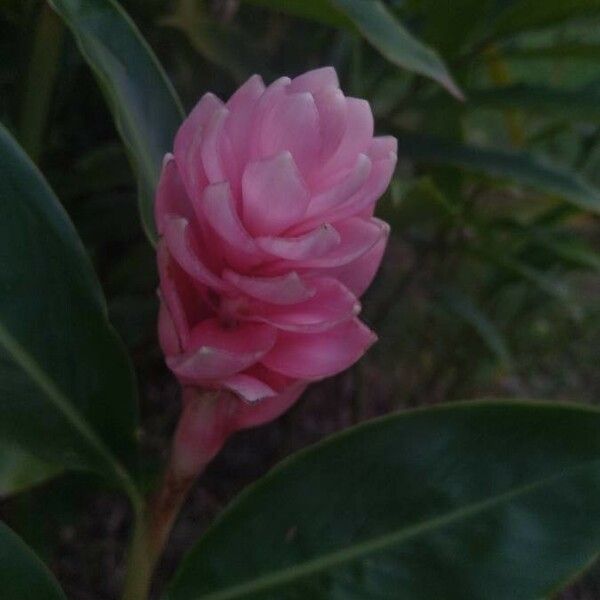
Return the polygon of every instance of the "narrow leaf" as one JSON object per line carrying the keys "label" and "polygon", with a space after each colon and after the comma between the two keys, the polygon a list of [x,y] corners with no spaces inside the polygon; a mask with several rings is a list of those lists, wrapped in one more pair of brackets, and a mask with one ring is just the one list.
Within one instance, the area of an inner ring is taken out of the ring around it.
{"label": "narrow leaf", "polygon": [[160,64],[132,21],[115,0],[48,0],[71,30],[77,41],[82,54],[92,69],[104,94],[139,180],[140,192],[139,201],[142,220],[149,239],[154,242],[156,235],[153,213],[154,192],[159,178],[162,160],[165,153],[171,150],[175,134],[184,116],[179,100]]}
{"label": "narrow leaf", "polygon": [[463,99],[462,93],[453,80],[439,56],[430,48],[422,43],[407,30],[395,17],[380,0],[329,0],[330,3],[350,18],[362,35],[385,57],[393,63],[401,67],[428,77],[438,82],[457,98]]}
{"label": "narrow leaf", "polygon": [[400,153],[419,162],[429,162],[449,164],[476,172],[513,181],[557,197],[562,198],[581,208],[600,214],[600,192],[594,188],[574,172],[542,161],[529,153],[485,148],[456,142],[444,139],[402,132],[397,132],[399,143]]}
{"label": "narrow leaf", "polygon": [[492,353],[503,363],[509,367],[512,363],[510,353],[505,339],[496,326],[482,310],[467,296],[458,290],[446,288],[442,292],[440,296],[440,301],[445,309],[472,326]]}

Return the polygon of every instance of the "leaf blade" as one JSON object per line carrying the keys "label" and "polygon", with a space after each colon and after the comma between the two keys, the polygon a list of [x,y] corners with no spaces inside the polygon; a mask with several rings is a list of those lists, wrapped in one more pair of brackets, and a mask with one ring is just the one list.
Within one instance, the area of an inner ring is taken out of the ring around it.
{"label": "leaf blade", "polygon": [[184,117],[184,113],[176,93],[154,54],[132,21],[115,0],[49,0],[51,5],[63,19],[75,37],[82,54],[94,73],[106,99],[140,182],[139,206],[143,225],[151,242],[156,242],[156,232],[153,215],[154,191],[158,182],[163,156],[172,149],[174,136]]}
{"label": "leaf blade", "polygon": [[25,543],[1,521],[0,524],[0,579],[3,597],[7,600],[21,600],[25,598],[38,598],[46,600],[66,600],[66,597],[49,570]]}
{"label": "leaf blade", "polygon": [[600,213],[600,192],[575,173],[542,161],[529,153],[479,147],[430,136],[425,136],[404,132],[396,132],[400,148],[399,152],[416,161],[442,163],[513,181],[565,199],[580,208],[596,213]]}
{"label": "leaf blade", "polygon": [[462,93],[452,78],[446,67],[435,51],[421,42],[409,32],[399,20],[378,0],[329,0],[330,3],[350,18],[362,35],[385,57],[393,63],[401,67],[428,77],[439,83],[449,92],[458,99],[463,99]]}
{"label": "leaf blade", "polygon": [[108,321],[106,307],[102,292],[81,242],[67,215],[39,172],[6,130],[0,126],[0,148],[3,158],[0,168],[0,253],[5,259],[0,277],[0,386],[3,398],[0,408],[0,434],[7,443],[12,443],[45,460],[70,468],[88,468],[108,476],[132,494],[134,485],[123,465],[134,465],[136,454],[134,435],[137,420],[136,391],[132,370],[122,345]]}
{"label": "leaf blade", "polygon": [[[454,597],[521,598],[539,597],[591,558],[600,543],[600,519],[593,508],[600,490],[600,412],[592,408],[540,403],[489,401],[446,406],[385,417],[346,431],[289,458],[235,501],[190,554],[167,593],[168,600],[230,600],[236,598],[261,599],[390,597],[408,599],[439,597],[452,588]],[[561,539],[565,546],[549,548],[548,539]],[[574,535],[563,532],[564,518]]]}

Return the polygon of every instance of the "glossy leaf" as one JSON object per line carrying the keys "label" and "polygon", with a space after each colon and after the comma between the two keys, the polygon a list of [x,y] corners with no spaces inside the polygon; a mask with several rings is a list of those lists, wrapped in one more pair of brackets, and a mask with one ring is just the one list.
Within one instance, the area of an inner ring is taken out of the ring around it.
{"label": "glossy leaf", "polygon": [[0,498],[15,494],[46,481],[59,473],[61,468],[48,464],[18,447],[3,440],[0,443]]}
{"label": "glossy leaf", "polygon": [[160,64],[134,24],[115,0],[50,0],[51,4],[63,19],[75,37],[83,56],[94,72],[112,113],[117,127],[129,154],[138,178],[140,190],[140,211],[146,232],[151,241],[155,241],[156,233],[153,218],[153,200],[164,154],[172,149],[174,136],[184,116],[179,100]]}
{"label": "glossy leaf", "polygon": [[291,457],[243,493],[220,517],[187,557],[165,597],[169,600],[252,600],[393,598],[400,600],[446,599],[527,600],[544,596],[592,559],[600,545],[600,411],[588,407],[512,401],[489,401],[444,406],[389,416],[350,429]]}
{"label": "glossy leaf", "polygon": [[0,587],[3,600],[23,600],[27,598],[39,600],[67,600],[52,574],[44,564],[24,542],[2,522],[0,522]]}
{"label": "glossy leaf", "polygon": [[378,0],[329,0],[333,5],[350,18],[362,35],[384,56],[393,63],[401,67],[428,77],[438,82],[457,98],[462,98],[462,93],[456,85],[439,56],[430,48],[418,40],[400,23],[383,3]]}
{"label": "glossy leaf", "polygon": [[397,136],[399,141],[400,153],[417,161],[449,164],[476,172],[513,181],[549,194],[569,201],[580,208],[600,214],[600,192],[594,188],[574,172],[542,161],[529,153],[485,148],[444,139],[399,132]]}
{"label": "glossy leaf", "polygon": [[70,468],[91,469],[108,476],[130,491],[132,484],[122,465],[135,463],[136,393],[132,370],[122,345],[108,321],[104,298],[92,267],[77,234],[63,209],[39,172],[6,130],[0,128],[0,253],[2,260],[0,280],[0,437],[47,461]]}

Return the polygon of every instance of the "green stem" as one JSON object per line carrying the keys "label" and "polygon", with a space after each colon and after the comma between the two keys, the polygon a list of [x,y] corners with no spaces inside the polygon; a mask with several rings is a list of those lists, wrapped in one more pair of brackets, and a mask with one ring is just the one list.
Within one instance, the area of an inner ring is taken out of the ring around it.
{"label": "green stem", "polygon": [[147,600],[150,590],[153,572],[167,542],[174,523],[186,498],[195,477],[183,478],[177,476],[170,463],[163,478],[162,485],[147,507],[141,503],[134,507],[135,519],[134,530],[129,555],[123,600]]}
{"label": "green stem", "polygon": [[40,153],[54,86],[58,70],[64,34],[64,27],[60,19],[45,2],[42,7],[37,21],[35,35],[24,88],[19,122],[20,142],[34,162],[38,161]]}
{"label": "green stem", "polygon": [[147,551],[148,542],[148,538],[146,514],[143,505],[134,506],[134,528],[133,535],[129,552],[127,570],[123,600],[147,600],[149,594],[152,576],[153,566],[149,555]]}

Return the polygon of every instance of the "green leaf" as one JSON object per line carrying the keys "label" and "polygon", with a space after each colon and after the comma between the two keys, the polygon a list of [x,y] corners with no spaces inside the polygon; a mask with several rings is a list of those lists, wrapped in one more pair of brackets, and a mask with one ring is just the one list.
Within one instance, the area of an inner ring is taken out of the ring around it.
{"label": "green leaf", "polygon": [[438,82],[457,98],[462,99],[462,93],[456,85],[439,56],[430,48],[421,42],[409,32],[379,0],[329,0],[330,3],[350,18],[362,35],[385,57],[391,62],[401,67],[428,77]]}
{"label": "green leaf", "polygon": [[263,57],[259,54],[259,49],[245,31],[228,24],[224,24],[207,18],[202,6],[194,2],[180,2],[173,14],[161,20],[162,24],[177,29],[186,36],[195,50],[209,62],[220,67],[226,71],[239,83],[243,82],[255,73],[260,72],[263,76],[271,78],[265,67]]}
{"label": "green leaf", "polygon": [[252,600],[393,598],[399,600],[459,599],[526,600],[542,597],[582,567],[599,551],[600,541],[600,412],[593,408],[535,402],[491,401],[449,405],[388,416],[350,429],[289,458],[239,496],[191,551],[167,592],[167,600],[229,600],[247,598]]}
{"label": "green leaf", "polygon": [[592,89],[576,89],[572,90],[522,84],[478,90],[469,90],[469,101],[464,108],[496,108],[501,109],[512,108],[524,110],[538,114],[543,113],[547,115],[565,118],[570,121],[585,120],[600,121],[600,94]]}
{"label": "green leaf", "polygon": [[255,3],[303,17],[317,20],[330,25],[355,29],[388,60],[400,67],[430,78],[439,83],[457,98],[463,99],[462,93],[453,80],[445,65],[436,52],[413,36],[380,0],[285,0],[249,0]]}
{"label": "green leaf", "polygon": [[596,60],[600,59],[600,45],[589,43],[571,43],[559,43],[548,46],[529,47],[515,46],[502,47],[502,55],[509,59],[530,60],[548,59],[553,60],[570,60],[574,59],[587,60]]}
{"label": "green leaf", "polygon": [[505,8],[496,16],[492,30],[495,37],[513,36],[524,31],[537,30],[562,24],[578,18],[600,16],[600,0],[543,0],[514,0],[504,4]]}
{"label": "green leaf", "polygon": [[507,344],[503,336],[496,326],[482,310],[474,303],[472,299],[456,289],[445,288],[441,291],[440,298],[440,302],[445,309],[472,326],[492,353],[505,365],[509,367],[513,364]]}
{"label": "green leaf", "polygon": [[594,188],[575,173],[567,169],[550,164],[526,152],[522,152],[485,148],[444,139],[403,132],[396,132],[403,155],[419,162],[428,162],[448,164],[476,172],[513,181],[566,200],[579,207],[600,214],[600,192]]}
{"label": "green leaf", "polygon": [[246,0],[247,3],[254,4],[302,18],[314,20],[328,25],[353,29],[353,22],[326,0]]}
{"label": "green leaf", "polygon": [[133,494],[132,481],[122,465],[134,465],[136,458],[135,430],[137,421],[135,382],[130,364],[122,345],[108,321],[105,303],[100,287],[81,242],[67,215],[39,172],[5,129],[0,127],[0,255],[3,261],[0,276],[0,438],[52,463],[69,468],[90,469],[107,476]]}
{"label": "green leaf", "polygon": [[149,239],[154,242],[156,238],[153,210],[154,193],[159,177],[163,157],[172,147],[175,134],[184,116],[179,99],[158,61],[134,24],[117,2],[110,0],[48,0],[71,30],[77,41],[82,54],[94,72],[114,118],[117,128],[128,151],[133,167],[137,174],[140,189],[139,199],[142,221]]}
{"label": "green leaf", "polygon": [[60,468],[46,463],[18,447],[0,440],[0,498],[15,494],[46,481],[60,473]]}
{"label": "green leaf", "polygon": [[27,598],[39,600],[67,600],[52,574],[44,564],[24,542],[2,522],[0,522],[0,584],[3,600],[23,600]]}

